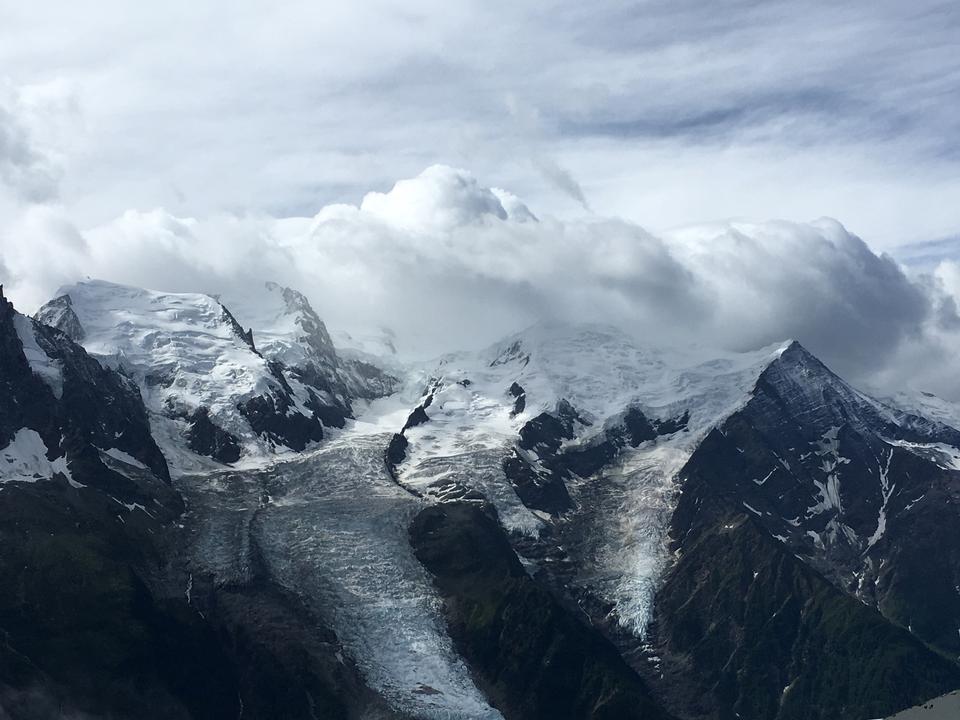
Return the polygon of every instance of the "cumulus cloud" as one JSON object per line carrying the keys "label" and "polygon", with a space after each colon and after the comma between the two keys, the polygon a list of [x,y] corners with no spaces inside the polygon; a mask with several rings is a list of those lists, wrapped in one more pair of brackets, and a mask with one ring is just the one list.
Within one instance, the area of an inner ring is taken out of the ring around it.
{"label": "cumulus cloud", "polygon": [[385,192],[369,193],[359,205],[328,205],[312,216],[276,219],[265,215],[217,215],[202,219],[181,218],[163,210],[130,212],[80,234],[56,209],[33,210],[0,245],[0,261],[7,268],[9,293],[29,310],[49,297],[59,285],[87,275],[165,290],[236,294],[269,278],[305,291],[328,324],[350,330],[388,326],[397,331],[400,345],[421,355],[481,346],[542,319],[612,323],[648,342],[748,349],[794,336],[849,379],[894,390],[910,385],[960,399],[950,354],[960,347],[960,265],[945,262],[933,273],[911,273],[888,256],[874,253],[865,242],[835,221],[701,224],[657,236],[625,220],[595,217],[571,221],[534,215],[516,195],[488,188],[466,171],[436,165]]}
{"label": "cumulus cloud", "polygon": [[[380,219],[391,226],[414,231],[447,230],[459,226],[483,221],[488,218],[505,220],[510,216],[494,190],[480,186],[476,179],[467,172],[440,165],[435,165],[426,169],[416,178],[398,181],[388,193],[371,192],[364,197],[360,207],[361,212]],[[531,213],[514,197],[511,207],[517,215],[527,217]]]}

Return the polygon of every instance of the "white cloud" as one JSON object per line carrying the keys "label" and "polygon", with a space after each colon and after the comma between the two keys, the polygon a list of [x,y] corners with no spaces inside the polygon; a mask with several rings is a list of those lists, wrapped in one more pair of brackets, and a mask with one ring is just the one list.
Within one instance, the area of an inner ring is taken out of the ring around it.
{"label": "white cloud", "polygon": [[[481,222],[489,218],[507,220],[508,212],[492,189],[481,187],[474,177],[465,171],[439,165],[428,167],[416,178],[398,181],[388,193],[371,192],[364,197],[360,206],[361,212],[380,219],[393,226],[413,231],[450,230],[459,226]],[[530,216],[529,210],[513,202],[514,211],[522,215]]]}
{"label": "white cloud", "polygon": [[878,255],[836,221],[703,224],[656,237],[631,222],[612,219],[561,220],[547,216],[537,219],[516,196],[486,188],[467,172],[435,166],[384,193],[368,194],[360,205],[329,205],[312,217],[214,216],[201,220],[178,218],[165,211],[130,212],[81,234],[53,210],[31,212],[13,240],[5,239],[0,257],[13,277],[9,294],[27,306],[45,300],[59,284],[87,275],[164,290],[242,293],[244,287],[270,278],[303,290],[329,324],[347,328],[389,326],[398,332],[401,344],[425,354],[479,346],[542,318],[617,324],[650,343],[690,343],[743,350],[794,336],[843,374],[858,382],[879,382],[892,390],[908,384],[960,399],[960,383],[946,369],[949,349],[958,347],[960,274],[955,265],[943,264],[934,276],[911,276],[888,256]]}

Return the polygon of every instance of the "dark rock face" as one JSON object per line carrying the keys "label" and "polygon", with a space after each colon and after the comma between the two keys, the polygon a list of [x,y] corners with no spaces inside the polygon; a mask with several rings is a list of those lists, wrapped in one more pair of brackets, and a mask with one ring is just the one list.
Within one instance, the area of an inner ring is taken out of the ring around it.
{"label": "dark rock face", "polygon": [[240,674],[247,681],[239,696],[244,699],[244,716],[258,718],[277,717],[303,719],[320,718],[345,719],[355,716],[355,700],[371,693],[361,683],[355,669],[337,660],[338,645],[334,634],[328,631],[326,640],[316,640],[302,632],[305,624],[315,627],[316,620],[302,612],[298,602],[275,587],[258,588],[224,588],[216,593],[213,620],[221,631],[229,636]]}
{"label": "dark rock face", "polygon": [[450,632],[488,698],[506,718],[618,718],[667,718],[640,679],[600,635],[570,615],[526,574],[491,510],[476,503],[454,503],[425,508],[414,520],[409,533],[416,555],[434,577],[436,585],[445,598],[445,612]]}
{"label": "dark rock face", "polygon": [[[502,467],[505,475],[526,507],[557,515],[572,508],[572,501],[563,480],[563,474],[552,467],[550,461],[560,449],[563,441],[573,439],[578,424],[584,425],[575,408],[566,401],[561,399],[554,413],[541,413],[525,423],[519,432],[518,451],[504,459]],[[517,400],[525,400],[525,394],[515,382],[516,387],[509,390]]]}
{"label": "dark rock face", "polygon": [[[164,564],[163,539],[184,508],[179,497],[169,486],[166,464],[150,433],[145,410],[135,386],[121,375],[104,369],[61,332],[17,315],[10,304],[0,296],[0,444],[5,445],[19,427],[36,431],[52,456],[66,454],[71,480],[61,474],[31,482],[5,481],[0,492],[0,540],[6,547],[0,562],[0,635],[0,704],[6,717],[29,720],[87,714],[123,718],[235,717],[237,678],[230,675],[232,666],[199,616],[169,605],[157,577]],[[15,324],[34,335],[37,345],[56,363],[63,377],[60,397],[29,367]],[[106,455],[97,448],[120,449],[138,465]],[[194,678],[205,677],[207,686],[200,692]]]}
{"label": "dark rock face", "polygon": [[[653,427],[657,435],[669,435],[686,429],[690,416],[689,411],[685,411],[681,416],[664,420],[653,419]],[[644,440],[632,434],[631,440],[631,444],[635,447]]]}
{"label": "dark rock face", "polygon": [[[166,463],[150,432],[149,422],[136,386],[123,376],[103,368],[61,332],[17,314],[10,303],[0,296],[0,446],[6,445],[21,427],[37,431],[49,450],[96,467],[100,464],[93,447],[117,448],[143,463],[162,480],[170,479]],[[26,358],[15,324],[16,317],[24,331],[32,333],[38,346],[56,365],[62,377],[60,397],[33,371]]]}
{"label": "dark rock face", "polygon": [[614,461],[626,446],[636,447],[659,436],[678,432],[686,426],[689,414],[665,420],[649,420],[639,408],[629,407],[618,422],[612,424],[588,443],[561,449],[564,440],[573,440],[579,427],[589,426],[567,401],[560,401],[556,413],[542,413],[532,419],[522,427],[519,434],[518,451],[503,461],[504,472],[523,503],[528,507],[557,515],[572,508],[572,502],[564,481],[572,474],[584,478],[591,476]]}
{"label": "dark rock face", "polygon": [[299,413],[286,412],[291,406],[287,397],[282,396],[262,395],[251,399],[239,405],[239,409],[254,431],[278,444],[287,446],[294,450],[301,451],[311,442],[319,442],[323,437],[322,425],[316,413],[309,418]]}
{"label": "dark rock face", "polygon": [[415,427],[429,422],[429,417],[426,413],[424,404],[414,409],[408,417],[401,432],[413,427]]}
{"label": "dark rock face", "polygon": [[391,476],[395,481],[397,478],[397,468],[406,459],[406,452],[409,442],[403,433],[395,433],[391,438],[385,456],[386,465]]}
{"label": "dark rock face", "polygon": [[345,657],[339,641],[302,599],[276,584],[265,569],[253,542],[253,561],[249,577],[244,581],[219,585],[209,576],[191,576],[191,608],[208,622],[225,650],[232,670],[241,681],[233,699],[239,716],[241,702],[243,716],[255,718],[289,718],[293,720],[313,720],[318,717],[339,720],[367,717],[389,720],[396,717],[364,683],[353,663]]}
{"label": "dark rock face", "polygon": [[523,348],[522,344],[519,340],[514,342],[506,348],[490,363],[490,367],[494,367],[514,362],[519,362],[523,368],[530,362],[530,355]]}
{"label": "dark rock face", "polygon": [[238,461],[242,452],[239,443],[235,436],[219,427],[210,419],[208,410],[204,407],[200,407],[193,415],[189,417],[190,425],[186,435],[188,447],[196,453],[210,457],[222,463],[232,463]]}
{"label": "dark rock face", "polygon": [[[323,436],[322,426],[341,428],[353,414],[351,397],[379,398],[378,389],[390,386],[385,375],[369,364],[350,365],[351,372],[346,371],[337,354],[324,324],[301,293],[269,283],[268,288],[280,291],[289,311],[295,314],[302,333],[299,339],[308,348],[308,359],[303,363],[289,368],[277,360],[267,358],[271,373],[280,385],[282,392],[254,397],[239,407],[254,431],[276,443],[301,452],[310,442],[320,441]],[[303,384],[307,394],[306,407],[313,413],[312,418],[288,411],[294,406],[294,391],[289,384],[295,380]],[[223,307],[224,315],[238,336],[255,352],[262,355],[256,348],[252,329],[245,331],[227,308]]]}
{"label": "dark rock face", "polygon": [[699,718],[859,718],[884,716],[960,685],[956,628],[960,626],[958,554],[960,473],[937,461],[936,443],[955,445],[959,437],[952,428],[891,410],[856,393],[796,343],[761,374],[751,400],[701,443],[681,473],[683,491],[672,519],[672,546],[678,558],[657,594],[651,638],[665,681],[654,685],[679,716]]}
{"label": "dark rock face", "polygon": [[398,478],[397,472],[399,467],[406,458],[409,441],[405,434],[408,429],[428,423],[430,419],[426,412],[432,403],[438,386],[437,381],[433,381],[426,391],[423,399],[419,405],[411,412],[400,431],[392,436],[385,453],[385,462],[390,475],[396,482]]}
{"label": "dark rock face", "polygon": [[654,685],[679,716],[701,718],[863,718],[884,716],[960,684],[960,667],[835,587],[828,580],[796,557],[783,542],[771,536],[757,516],[724,490],[730,470],[724,463],[726,438],[715,430],[696,452],[684,472],[688,474],[670,533],[679,558],[657,594],[654,621],[650,628],[650,641],[661,662],[658,672],[665,678]]}
{"label": "dark rock face", "polygon": [[796,344],[762,374],[752,401],[723,425],[721,436],[702,448],[701,458],[710,450],[712,462],[728,470],[716,479],[717,488],[756,511],[758,521],[839,588],[878,609],[892,621],[953,656],[960,656],[960,592],[960,549],[955,539],[960,537],[960,474],[938,455],[937,442],[957,446],[960,434],[950,427],[889,410],[858,395]]}
{"label": "dark rock face", "polygon": [[253,351],[257,352],[253,336],[253,330],[249,329],[245,331],[229,310],[221,304],[220,306],[224,319],[232,328],[234,334],[240,339]]}
{"label": "dark rock face", "polygon": [[511,412],[511,416],[515,416],[523,412],[526,406],[526,391],[517,382],[513,382],[508,390],[509,394],[514,398],[514,404]]}
{"label": "dark rock face", "polygon": [[538,467],[523,457],[518,451],[504,459],[502,467],[506,477],[525,506],[554,515],[564,512],[572,507],[572,501],[565,484],[559,475]]}
{"label": "dark rock face", "polygon": [[623,426],[629,437],[631,447],[637,447],[643,442],[654,439],[659,434],[657,430],[654,426],[639,409],[630,407],[624,415]]}
{"label": "dark rock face", "polygon": [[[0,561],[0,626],[4,639],[0,653],[0,705],[11,719],[26,720],[79,716],[138,718],[236,717],[238,681],[230,661],[201,617],[180,601],[168,601],[151,579],[162,561],[157,541],[174,515],[170,507],[151,502],[151,517],[141,510],[126,511],[108,496],[92,489],[77,489],[52,481],[6,487],[0,494],[0,541],[9,545]],[[84,481],[93,481],[95,476],[83,474]]]}
{"label": "dark rock face", "polygon": [[520,430],[519,447],[525,450],[533,450],[540,454],[557,452],[564,440],[574,439],[576,422],[582,422],[576,410],[566,400],[560,400],[555,413],[541,413],[526,423]]}
{"label": "dark rock face", "polygon": [[400,387],[400,380],[372,363],[356,358],[339,358],[343,369],[347,387],[352,396],[361,399],[372,400],[390,395]]}
{"label": "dark rock face", "polygon": [[280,291],[288,312],[296,316],[301,333],[299,340],[308,348],[308,358],[304,364],[288,368],[290,374],[318,393],[317,403],[328,408],[328,416],[337,410],[343,418],[352,417],[351,398],[373,399],[390,394],[399,386],[399,380],[370,362],[359,359],[339,357],[325,324],[302,293],[287,287],[282,288],[274,283],[266,283],[269,290]]}

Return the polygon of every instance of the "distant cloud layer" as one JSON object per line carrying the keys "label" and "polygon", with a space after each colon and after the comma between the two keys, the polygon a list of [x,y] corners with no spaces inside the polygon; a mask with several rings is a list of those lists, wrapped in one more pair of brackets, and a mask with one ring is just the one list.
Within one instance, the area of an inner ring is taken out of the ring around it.
{"label": "distant cloud layer", "polygon": [[888,256],[879,255],[833,219],[800,224],[785,222],[703,224],[656,237],[631,222],[611,219],[565,220],[536,216],[520,199],[505,191],[487,188],[465,171],[435,165],[385,193],[369,192],[359,205],[327,205],[312,217],[216,216],[201,220],[178,218],[162,210],[128,213],[81,234],[55,210],[41,206],[28,208],[1,248],[11,293],[28,307],[51,297],[57,286],[87,275],[166,290],[242,293],[245,286],[272,279],[304,290],[329,324],[350,329],[387,326],[397,331],[401,344],[427,354],[482,345],[540,319],[615,323],[648,342],[746,349],[795,336],[845,376],[893,390],[909,384],[960,399],[960,382],[950,370],[960,342],[960,269],[946,260],[932,272],[914,276]]}

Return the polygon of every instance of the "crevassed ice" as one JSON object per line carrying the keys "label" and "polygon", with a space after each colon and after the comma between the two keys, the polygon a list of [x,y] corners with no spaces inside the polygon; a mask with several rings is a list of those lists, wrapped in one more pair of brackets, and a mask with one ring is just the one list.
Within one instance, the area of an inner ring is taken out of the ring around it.
{"label": "crevassed ice", "polygon": [[382,458],[389,434],[364,435],[360,423],[313,454],[266,469],[183,478],[178,482],[190,509],[186,523],[193,539],[193,562],[224,580],[249,580],[253,547],[273,580],[306,600],[332,628],[368,682],[396,708],[418,718],[501,718],[478,690],[448,635],[432,579],[415,557],[407,539],[408,526],[424,503],[394,483],[387,474]]}

